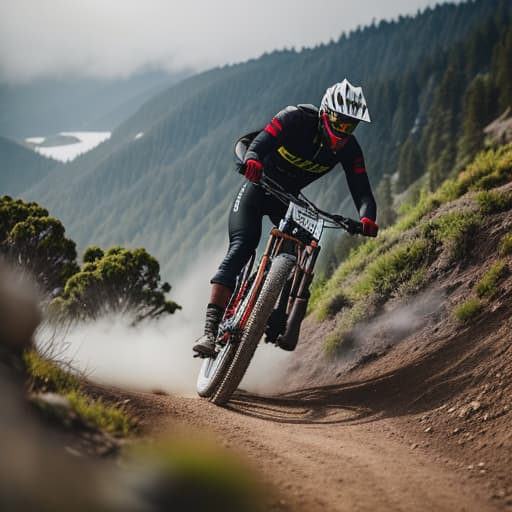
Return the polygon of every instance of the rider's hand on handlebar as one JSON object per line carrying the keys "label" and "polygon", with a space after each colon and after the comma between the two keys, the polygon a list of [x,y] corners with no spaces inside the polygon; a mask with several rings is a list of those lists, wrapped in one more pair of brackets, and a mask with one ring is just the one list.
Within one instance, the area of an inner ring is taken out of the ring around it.
{"label": "rider's hand on handlebar", "polygon": [[361,218],[361,222],[363,225],[363,235],[365,236],[376,237],[378,232],[378,225],[372,220],[366,217]]}
{"label": "rider's hand on handlebar", "polygon": [[255,183],[259,182],[263,174],[263,168],[262,163],[254,159],[250,159],[245,162],[245,169],[244,176],[249,180]]}
{"label": "rider's hand on handlebar", "polygon": [[363,227],[362,223],[349,218],[347,218],[341,215],[332,215],[331,218],[347,231],[350,235],[357,234],[363,234]]}

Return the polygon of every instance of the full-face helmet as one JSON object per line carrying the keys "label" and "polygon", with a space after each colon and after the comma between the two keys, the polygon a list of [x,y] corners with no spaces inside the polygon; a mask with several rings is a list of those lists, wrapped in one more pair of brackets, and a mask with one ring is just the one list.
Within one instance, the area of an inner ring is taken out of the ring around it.
{"label": "full-face helmet", "polygon": [[322,99],[319,110],[321,127],[325,138],[333,151],[341,149],[346,143],[360,121],[371,122],[365,98],[361,87],[354,87],[346,78],[341,82],[335,84],[327,89]]}

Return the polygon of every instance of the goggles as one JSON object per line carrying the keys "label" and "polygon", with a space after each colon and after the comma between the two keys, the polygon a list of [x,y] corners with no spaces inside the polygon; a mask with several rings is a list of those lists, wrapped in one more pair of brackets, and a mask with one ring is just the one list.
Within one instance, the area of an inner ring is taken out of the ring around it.
{"label": "goggles", "polygon": [[329,142],[331,149],[335,152],[341,150],[349,140],[349,136],[354,130],[357,125],[357,122],[353,123],[346,123],[345,119],[343,124],[351,126],[350,132],[341,132],[332,128],[331,129],[331,124],[328,119],[328,114],[323,112],[322,117],[322,121],[324,128],[324,132]]}
{"label": "goggles", "polygon": [[325,115],[327,119],[327,122],[332,130],[335,134],[344,135],[351,135],[354,131],[358,124],[359,121],[348,118],[342,114],[332,111],[328,111]]}

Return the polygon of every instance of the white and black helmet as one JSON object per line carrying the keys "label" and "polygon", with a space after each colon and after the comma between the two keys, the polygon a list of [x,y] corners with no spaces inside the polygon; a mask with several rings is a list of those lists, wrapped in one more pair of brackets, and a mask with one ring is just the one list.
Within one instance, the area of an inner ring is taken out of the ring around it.
{"label": "white and black helmet", "polygon": [[361,87],[354,87],[346,78],[341,82],[335,84],[327,89],[322,99],[320,106],[320,113],[336,113],[356,121],[371,122],[366,101]]}

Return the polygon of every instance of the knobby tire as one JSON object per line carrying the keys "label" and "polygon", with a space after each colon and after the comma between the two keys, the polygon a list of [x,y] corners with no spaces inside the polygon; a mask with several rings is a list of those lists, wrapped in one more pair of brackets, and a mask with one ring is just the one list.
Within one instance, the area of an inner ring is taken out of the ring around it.
{"label": "knobby tire", "polygon": [[217,405],[223,405],[227,403],[231,396],[238,387],[248,367],[260,340],[263,335],[269,318],[290,273],[295,264],[295,258],[287,254],[281,254],[274,259],[246,325],[239,344],[235,347],[235,353],[226,371],[222,372],[223,376],[217,388],[208,399]]}

